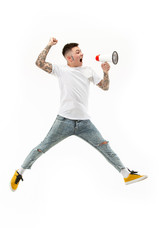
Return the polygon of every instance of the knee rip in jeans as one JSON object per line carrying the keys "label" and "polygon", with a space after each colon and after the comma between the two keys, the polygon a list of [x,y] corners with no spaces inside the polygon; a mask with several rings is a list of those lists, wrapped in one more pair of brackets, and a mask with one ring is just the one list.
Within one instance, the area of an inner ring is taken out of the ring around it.
{"label": "knee rip in jeans", "polygon": [[43,153],[41,149],[37,149],[37,150],[39,153]]}
{"label": "knee rip in jeans", "polygon": [[101,146],[108,143],[109,142],[105,141],[103,142],[102,142],[98,145]]}

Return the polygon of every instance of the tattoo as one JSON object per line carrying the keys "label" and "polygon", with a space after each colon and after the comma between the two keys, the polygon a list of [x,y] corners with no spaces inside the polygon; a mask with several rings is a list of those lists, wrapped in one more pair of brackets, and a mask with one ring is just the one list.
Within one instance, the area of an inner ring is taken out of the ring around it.
{"label": "tattoo", "polygon": [[49,73],[53,72],[52,71],[52,64],[45,61],[48,53],[51,47],[50,45],[47,45],[45,49],[40,53],[36,61],[36,65],[45,71]]}
{"label": "tattoo", "polygon": [[109,88],[109,77],[108,73],[104,72],[104,77],[100,82],[98,85],[101,89],[106,90],[110,89]]}

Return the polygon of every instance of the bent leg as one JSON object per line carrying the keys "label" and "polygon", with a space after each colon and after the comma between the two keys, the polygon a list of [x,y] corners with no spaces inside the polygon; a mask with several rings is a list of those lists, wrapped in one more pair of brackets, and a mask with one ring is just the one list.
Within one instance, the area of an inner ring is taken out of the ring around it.
{"label": "bent leg", "polygon": [[79,130],[77,134],[76,135],[86,141],[99,151],[109,162],[111,164],[120,172],[121,170],[125,168],[118,156],[116,154],[111,148],[108,141],[105,140],[97,129],[92,123],[90,120],[87,120],[87,123],[82,121],[81,124],[80,126],[79,124]]}
{"label": "bent leg", "polygon": [[47,135],[41,143],[32,150],[26,158],[21,167],[25,169],[30,169],[35,161],[44,153],[46,152],[52,147],[64,139],[72,135],[74,131],[74,123],[73,125],[72,121],[69,121],[64,118],[58,115],[50,130]]}

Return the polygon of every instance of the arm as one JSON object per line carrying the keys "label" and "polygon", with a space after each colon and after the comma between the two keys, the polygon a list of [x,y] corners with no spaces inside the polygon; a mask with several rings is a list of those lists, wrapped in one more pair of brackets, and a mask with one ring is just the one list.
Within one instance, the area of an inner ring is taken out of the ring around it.
{"label": "arm", "polygon": [[45,48],[39,55],[36,61],[36,65],[43,70],[49,73],[53,72],[52,71],[52,64],[48,62],[46,62],[46,58],[49,51],[53,45],[57,44],[58,41],[54,38],[51,38],[48,44]]}
{"label": "arm", "polygon": [[103,70],[104,74],[104,78],[96,85],[98,86],[102,89],[104,90],[108,90],[109,88],[109,77],[108,72],[110,68],[110,65],[106,62],[101,65],[101,66]]}

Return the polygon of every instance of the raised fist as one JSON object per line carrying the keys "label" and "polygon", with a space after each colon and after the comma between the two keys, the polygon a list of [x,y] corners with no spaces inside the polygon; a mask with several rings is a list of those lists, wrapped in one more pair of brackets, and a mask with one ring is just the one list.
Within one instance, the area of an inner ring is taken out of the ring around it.
{"label": "raised fist", "polygon": [[50,37],[49,44],[50,45],[52,46],[57,44],[58,40],[57,39],[52,37],[51,39]]}

